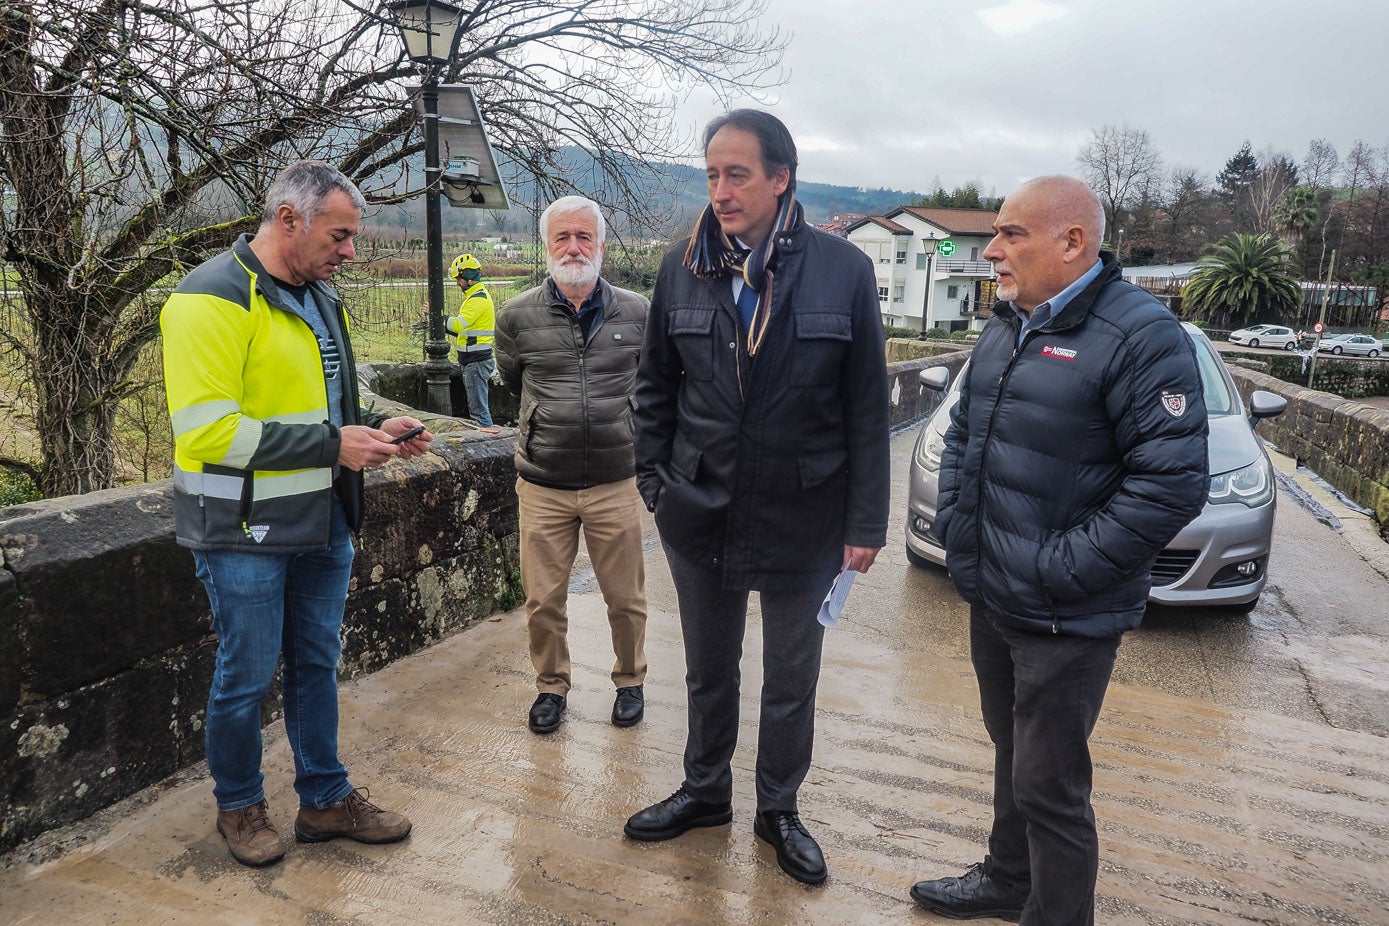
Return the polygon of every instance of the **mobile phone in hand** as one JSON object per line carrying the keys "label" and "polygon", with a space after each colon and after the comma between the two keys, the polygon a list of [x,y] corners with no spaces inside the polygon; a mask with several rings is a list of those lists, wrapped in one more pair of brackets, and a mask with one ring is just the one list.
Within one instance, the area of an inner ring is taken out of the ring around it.
{"label": "mobile phone in hand", "polygon": [[415,427],[404,433],[392,439],[390,443],[398,445],[417,437],[423,433],[426,429],[424,425],[420,425]]}

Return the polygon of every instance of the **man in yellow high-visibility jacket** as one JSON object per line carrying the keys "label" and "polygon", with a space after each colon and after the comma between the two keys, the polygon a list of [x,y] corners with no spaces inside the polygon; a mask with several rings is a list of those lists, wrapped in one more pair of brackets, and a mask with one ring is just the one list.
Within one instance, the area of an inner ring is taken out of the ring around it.
{"label": "man in yellow high-visibility jacket", "polygon": [[495,322],[495,307],[489,292],[481,280],[481,263],[470,253],[464,253],[452,262],[449,273],[464,292],[458,315],[448,318],[446,324],[449,333],[457,338],[457,356],[468,402],[470,415],[484,431],[494,431],[489,402],[489,381],[496,369],[493,349]]}
{"label": "man in yellow high-visibility jacket", "polygon": [[396,442],[421,424],[408,415],[387,419],[361,410],[346,317],[338,294],[324,282],[353,254],[365,199],[347,177],[322,162],[302,161],[288,167],[269,189],[259,230],[190,272],[168,298],[161,316],[167,396],[175,440],[174,500],[177,541],[191,550],[211,605],[218,645],[205,722],[206,752],[217,805],[216,825],[236,860],[253,867],[278,861],[285,853],[266,804],[262,770],[261,707],[282,653],[285,723],[294,757],[299,810],[294,827],[298,842],[317,842],[341,836],[372,844],[402,840],[412,828],[408,818],[376,807],[351,783],[338,755],[337,667],[341,650],[341,629],[354,552],[352,538],[362,522],[364,468],[428,451],[429,431]]}

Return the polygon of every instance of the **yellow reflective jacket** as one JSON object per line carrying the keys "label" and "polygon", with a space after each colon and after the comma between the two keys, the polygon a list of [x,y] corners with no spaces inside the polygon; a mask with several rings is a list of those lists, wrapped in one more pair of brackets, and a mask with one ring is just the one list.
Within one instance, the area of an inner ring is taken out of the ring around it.
{"label": "yellow reflective jacket", "polygon": [[492,298],[483,283],[477,282],[466,288],[458,315],[447,319],[446,326],[450,335],[455,336],[459,362],[466,363],[491,357],[495,332],[495,307]]}
{"label": "yellow reflective jacket", "polygon": [[[282,553],[323,549],[330,543],[332,495],[336,490],[353,531],[360,529],[363,505],[362,473],[342,467],[333,475],[342,439],[329,419],[322,357],[316,337],[306,322],[288,309],[283,295],[249,247],[251,236],[243,235],[230,249],[191,271],[168,298],[161,314],[167,399],[175,441],[174,496],[177,541],[193,549],[241,549]],[[343,373],[343,423],[362,423],[355,369],[342,302],[332,287],[318,281],[310,286],[340,351]],[[377,425],[385,416],[374,415],[369,423]]]}

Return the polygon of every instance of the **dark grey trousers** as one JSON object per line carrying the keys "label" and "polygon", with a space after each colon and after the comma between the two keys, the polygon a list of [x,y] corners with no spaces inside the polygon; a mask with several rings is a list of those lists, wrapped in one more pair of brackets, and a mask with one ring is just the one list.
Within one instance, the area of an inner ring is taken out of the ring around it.
{"label": "dark grey trousers", "polygon": [[1003,625],[978,606],[971,609],[971,655],[979,685],[984,723],[995,748],[994,818],[984,872],[1002,885],[1032,888],[1020,923],[1054,926],[1093,926],[1098,861],[1098,840],[1091,800],[1093,771],[1088,742],[1099,715],[1120,644],[1119,636],[1102,639],[1025,632]]}
{"label": "dark grey trousers", "polygon": [[[723,588],[721,571],[706,569],[683,558],[666,546],[665,551],[678,597],[687,668],[688,727],[684,790],[699,800],[716,803],[732,800],[731,765],[739,730],[740,665],[746,622],[749,591]],[[808,771],[813,749],[815,700],[824,630],[815,618],[834,575],[808,580],[804,589],[789,593],[759,592],[763,640],[763,676],[756,765],[757,810],[797,811],[797,792]]]}

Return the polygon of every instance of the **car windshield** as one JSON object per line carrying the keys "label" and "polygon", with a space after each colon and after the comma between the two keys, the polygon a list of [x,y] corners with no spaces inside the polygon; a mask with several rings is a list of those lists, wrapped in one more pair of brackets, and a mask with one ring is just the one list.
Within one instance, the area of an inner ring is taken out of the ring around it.
{"label": "car windshield", "polygon": [[1210,417],[1237,414],[1236,401],[1229,388],[1221,367],[1221,363],[1205,340],[1198,337],[1191,337],[1195,349],[1206,408]]}

